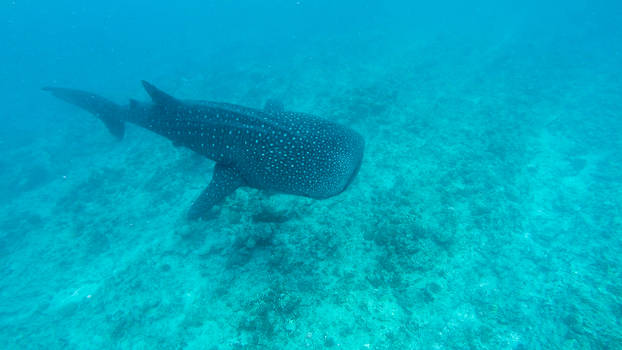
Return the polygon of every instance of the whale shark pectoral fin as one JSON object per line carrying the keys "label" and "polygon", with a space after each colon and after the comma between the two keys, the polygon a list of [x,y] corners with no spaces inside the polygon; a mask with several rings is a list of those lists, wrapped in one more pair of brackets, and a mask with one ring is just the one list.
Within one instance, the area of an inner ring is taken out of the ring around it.
{"label": "whale shark pectoral fin", "polygon": [[229,166],[219,163],[215,166],[212,179],[210,183],[194,202],[188,213],[188,219],[192,220],[201,219],[207,219],[210,215],[210,211],[212,207],[222,201],[227,196],[235,191],[238,187],[242,186],[244,182],[237,170]]}
{"label": "whale shark pectoral fin", "polygon": [[284,110],[284,105],[281,100],[273,99],[268,99],[265,104],[264,107],[264,111],[269,113],[272,112],[283,112]]}
{"label": "whale shark pectoral fin", "polygon": [[174,97],[170,95],[159,89],[150,83],[143,80],[142,84],[145,90],[149,95],[154,103],[157,105],[164,105],[164,106],[181,104],[181,102]]}

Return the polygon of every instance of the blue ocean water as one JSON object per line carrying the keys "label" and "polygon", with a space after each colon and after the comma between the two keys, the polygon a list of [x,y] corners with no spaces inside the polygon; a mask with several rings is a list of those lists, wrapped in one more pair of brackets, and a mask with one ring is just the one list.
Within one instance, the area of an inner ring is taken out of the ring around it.
{"label": "blue ocean water", "polygon": [[[442,0],[438,2],[288,0],[95,2],[14,0],[0,4],[0,122],[0,348],[9,349],[622,349],[622,4],[614,1],[472,1]],[[215,220],[187,221],[185,212],[210,180],[214,163],[143,129],[128,125],[124,139],[118,142],[96,118],[41,91],[44,85],[89,90],[123,104],[129,98],[148,99],[139,82],[144,78],[180,98],[213,100],[260,108],[268,98],[282,101],[286,109],[316,114],[359,131],[366,140],[365,158],[356,179],[344,193],[324,201],[245,188],[226,199]]]}

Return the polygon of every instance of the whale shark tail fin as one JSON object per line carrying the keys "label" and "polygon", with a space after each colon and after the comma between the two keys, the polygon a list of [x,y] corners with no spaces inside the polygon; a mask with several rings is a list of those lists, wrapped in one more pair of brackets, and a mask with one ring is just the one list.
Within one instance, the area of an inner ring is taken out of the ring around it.
{"label": "whale shark tail fin", "polygon": [[50,92],[56,97],[64,101],[77,106],[93,114],[103,122],[112,135],[119,139],[123,138],[125,129],[123,121],[123,108],[115,103],[99,96],[88,92],[73,89],[50,87],[44,87],[43,90]]}

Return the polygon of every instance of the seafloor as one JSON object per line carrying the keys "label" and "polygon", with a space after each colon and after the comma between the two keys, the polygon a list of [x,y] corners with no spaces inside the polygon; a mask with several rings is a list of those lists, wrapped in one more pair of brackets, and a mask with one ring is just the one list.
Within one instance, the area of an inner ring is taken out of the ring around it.
{"label": "seafloor", "polygon": [[415,45],[397,52],[360,53],[366,60],[328,51],[283,58],[269,65],[238,57],[228,63],[165,70],[162,74],[119,83],[97,92],[114,97],[145,97],[137,80],[146,78],[179,97],[219,100],[260,107],[267,98],[280,98],[288,109],[318,114],[351,126],[366,137],[366,154],[360,173],[348,191],[323,201],[242,188],[223,204],[219,217],[209,222],[187,222],[184,213],[209,180],[213,164],[142,129],[129,126],[125,139],[117,143],[94,117],[41,93],[41,103],[49,105],[49,126],[46,134],[0,141],[0,204],[0,348],[81,349],[127,348],[138,349],[608,349],[622,348],[622,200],[621,109],[622,83],[618,56],[591,62],[582,53],[532,54],[528,48],[489,53],[456,46]]}

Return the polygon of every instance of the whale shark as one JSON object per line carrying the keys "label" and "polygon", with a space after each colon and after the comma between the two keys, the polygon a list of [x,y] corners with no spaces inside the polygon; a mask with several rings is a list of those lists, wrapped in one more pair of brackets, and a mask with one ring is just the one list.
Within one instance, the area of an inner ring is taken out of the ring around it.
{"label": "whale shark", "polygon": [[131,123],[147,129],[172,141],[173,145],[187,148],[215,162],[212,178],[206,188],[200,193],[187,212],[187,217],[192,220],[214,218],[213,208],[240,187],[248,187],[319,199],[327,198],[340,194],[350,185],[357,174],[362,162],[365,145],[364,139],[359,133],[348,127],[311,114],[287,111],[279,100],[268,100],[262,110],[229,103],[207,101],[181,100],[163,91],[146,81],[141,82],[151,101],[145,103],[130,98],[128,105],[120,105],[90,92],[62,87],[44,87],[43,89],[58,98],[94,114],[117,139],[122,139],[125,132],[125,123]]}

